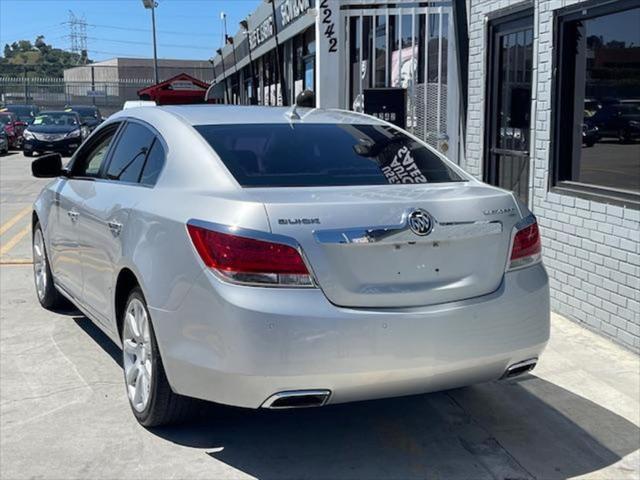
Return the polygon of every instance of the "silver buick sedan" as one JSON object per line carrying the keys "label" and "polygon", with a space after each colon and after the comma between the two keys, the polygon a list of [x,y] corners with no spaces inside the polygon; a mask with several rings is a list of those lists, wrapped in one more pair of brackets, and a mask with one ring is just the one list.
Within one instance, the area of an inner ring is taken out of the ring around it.
{"label": "silver buick sedan", "polygon": [[140,107],[118,112],[97,128],[64,168],[57,154],[40,157],[31,164],[34,176],[54,178],[36,200],[33,215],[34,276],[37,296],[43,307],[56,309],[69,300],[122,348],[125,386],[134,416],[144,426],[154,426],[184,420],[195,408],[194,398],[243,407],[276,409],[314,406],[427,392],[516,376],[533,369],[549,337],[548,277],[541,262],[541,243],[535,216],[510,193],[479,182],[414,136],[376,118],[343,110],[206,106]]}

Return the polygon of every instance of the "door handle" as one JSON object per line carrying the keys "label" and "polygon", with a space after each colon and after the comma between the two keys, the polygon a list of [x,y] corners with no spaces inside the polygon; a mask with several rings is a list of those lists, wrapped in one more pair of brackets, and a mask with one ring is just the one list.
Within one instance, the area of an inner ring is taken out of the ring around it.
{"label": "door handle", "polygon": [[74,222],[78,220],[79,214],[77,211],[73,210],[69,210],[68,212],[67,210],[67,214],[70,218],[72,222]]}
{"label": "door handle", "polygon": [[122,228],[122,224],[116,221],[112,221],[114,220],[108,222],[108,226],[114,236],[118,236],[121,232]]}

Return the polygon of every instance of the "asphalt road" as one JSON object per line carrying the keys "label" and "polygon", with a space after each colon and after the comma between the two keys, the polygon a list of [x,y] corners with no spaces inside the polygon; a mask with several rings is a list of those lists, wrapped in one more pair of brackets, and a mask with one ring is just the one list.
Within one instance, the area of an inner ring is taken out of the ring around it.
{"label": "asphalt road", "polygon": [[261,412],[206,406],[194,422],[186,426],[148,430],[138,426],[130,412],[123,384],[119,350],[79,312],[51,313],[39,307],[34,292],[30,259],[29,207],[44,182],[29,178],[29,162],[19,154],[0,158],[0,223],[1,239],[0,272],[0,479],[37,478],[89,479],[94,478],[197,478],[438,479],[544,479],[583,477],[593,479],[636,479],[640,477],[640,368],[639,357],[554,314],[551,343],[534,373],[509,382],[498,382],[440,393],[299,411]]}

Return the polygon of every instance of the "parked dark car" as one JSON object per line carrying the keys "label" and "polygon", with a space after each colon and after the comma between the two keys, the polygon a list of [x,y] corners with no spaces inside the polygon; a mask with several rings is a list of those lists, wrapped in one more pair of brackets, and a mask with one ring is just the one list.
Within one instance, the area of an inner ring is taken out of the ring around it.
{"label": "parked dark car", "polygon": [[3,132],[5,131],[0,129],[0,155],[4,155],[8,153],[9,149],[9,144],[7,136],[5,132]]}
{"label": "parked dark car", "polygon": [[80,145],[84,139],[83,130],[83,126],[80,117],[76,112],[54,111],[46,111],[39,114],[24,132],[24,143],[23,148],[25,156],[32,156],[37,152],[41,153],[48,152],[56,152],[65,155],[71,155]]}
{"label": "parked dark car", "polygon": [[21,148],[23,141],[23,133],[28,123],[19,120],[15,114],[10,112],[0,112],[0,128],[6,135],[9,146],[9,148],[16,149]]}
{"label": "parked dark car", "polygon": [[617,138],[620,142],[625,143],[629,142],[636,138],[640,138],[640,103],[625,102],[614,104],[606,104],[589,119],[590,124],[598,128],[600,137],[605,138]]}
{"label": "parked dark car", "polygon": [[594,126],[587,118],[582,125],[582,143],[587,147],[591,147],[600,140],[600,135],[598,127]]}
{"label": "parked dark car", "polygon": [[39,108],[35,105],[17,104],[10,104],[3,107],[0,111],[4,111],[14,113],[19,120],[28,124],[32,123],[39,112]]}
{"label": "parked dark car", "polygon": [[65,111],[72,111],[78,113],[83,123],[85,123],[89,134],[94,129],[104,121],[99,109],[95,106],[79,105],[68,105],[65,109]]}

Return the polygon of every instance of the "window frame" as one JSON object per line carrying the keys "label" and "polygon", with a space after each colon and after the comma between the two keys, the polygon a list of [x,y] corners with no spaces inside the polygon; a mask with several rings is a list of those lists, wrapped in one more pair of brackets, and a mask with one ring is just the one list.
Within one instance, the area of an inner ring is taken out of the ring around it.
{"label": "window frame", "polygon": [[575,62],[564,62],[565,55],[564,42],[565,25],[572,21],[589,19],[621,12],[635,8],[640,8],[640,0],[619,0],[615,2],[608,0],[593,0],[557,10],[554,16],[554,26],[553,40],[555,47],[552,62],[552,71],[555,75],[552,82],[551,99],[552,111],[551,120],[549,192],[612,204],[634,209],[640,209],[640,194],[626,190],[579,182],[572,179],[573,149],[573,140],[563,139],[562,130],[558,126],[563,125],[568,115],[573,116],[575,100],[571,86],[575,80]]}
{"label": "window frame", "polygon": [[[118,120],[104,125],[82,145],[74,155],[67,168],[68,178],[76,180],[85,180],[94,181],[102,179],[103,169],[110,160],[111,153],[124,125],[124,121]],[[84,152],[93,148],[102,142],[107,134],[106,130],[110,131],[115,127],[111,142],[107,151],[104,159],[96,175],[82,175],[74,174],[74,169],[78,160]]]}

